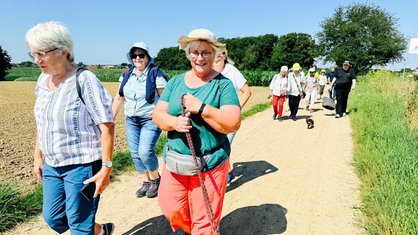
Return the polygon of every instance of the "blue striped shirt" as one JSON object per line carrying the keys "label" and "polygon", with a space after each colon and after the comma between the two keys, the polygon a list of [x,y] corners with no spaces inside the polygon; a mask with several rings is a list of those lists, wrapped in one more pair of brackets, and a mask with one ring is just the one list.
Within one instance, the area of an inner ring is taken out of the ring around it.
{"label": "blue striped shirt", "polygon": [[102,84],[92,72],[88,71],[84,71],[79,77],[82,94],[85,104],[83,104],[77,93],[75,73],[61,84],[56,91],[51,91],[46,85],[51,75],[45,74],[41,74],[39,78],[35,89],[36,101],[34,109],[34,113],[37,127],[38,139],[39,145],[47,164],[54,167],[89,163],[102,158],[101,139],[101,133],[98,125],[102,123],[113,122],[112,103],[112,97],[105,89]]}

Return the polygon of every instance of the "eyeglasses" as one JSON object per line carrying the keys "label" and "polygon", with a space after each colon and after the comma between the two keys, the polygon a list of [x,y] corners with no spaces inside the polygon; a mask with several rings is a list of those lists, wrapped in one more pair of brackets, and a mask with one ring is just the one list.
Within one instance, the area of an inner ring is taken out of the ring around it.
{"label": "eyeglasses", "polygon": [[145,58],[146,55],[142,53],[140,54],[130,54],[130,55],[132,59],[136,59],[138,57],[141,59]]}
{"label": "eyeglasses", "polygon": [[41,60],[43,60],[45,58],[46,54],[53,51],[58,50],[58,48],[55,48],[48,51],[44,52],[38,52],[34,53],[28,52],[28,54],[32,59],[36,59],[34,58],[36,57]]}
{"label": "eyeglasses", "polygon": [[198,58],[199,54],[200,55],[205,59],[206,59],[213,53],[209,51],[203,51],[199,53],[197,50],[195,51],[190,52],[191,57],[196,58]]}

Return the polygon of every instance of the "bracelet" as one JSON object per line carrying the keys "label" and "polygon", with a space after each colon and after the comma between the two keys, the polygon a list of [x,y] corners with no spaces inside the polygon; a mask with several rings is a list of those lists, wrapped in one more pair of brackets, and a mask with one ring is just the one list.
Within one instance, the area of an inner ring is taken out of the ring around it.
{"label": "bracelet", "polygon": [[202,102],[202,104],[198,112],[199,117],[202,113],[206,105],[206,104]]}

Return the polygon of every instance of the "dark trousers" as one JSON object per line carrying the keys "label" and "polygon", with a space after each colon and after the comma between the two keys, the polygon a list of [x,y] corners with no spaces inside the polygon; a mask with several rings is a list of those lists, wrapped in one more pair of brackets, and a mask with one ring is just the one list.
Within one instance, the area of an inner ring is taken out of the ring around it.
{"label": "dark trousers", "polygon": [[350,88],[344,88],[340,89],[336,89],[336,101],[337,99],[336,108],[336,114],[343,115],[343,113],[346,113],[348,98],[350,90]]}
{"label": "dark trousers", "polygon": [[300,99],[301,98],[298,94],[298,96],[289,95],[288,98],[290,113],[291,113],[290,116],[292,117],[296,117],[297,112],[299,107]]}

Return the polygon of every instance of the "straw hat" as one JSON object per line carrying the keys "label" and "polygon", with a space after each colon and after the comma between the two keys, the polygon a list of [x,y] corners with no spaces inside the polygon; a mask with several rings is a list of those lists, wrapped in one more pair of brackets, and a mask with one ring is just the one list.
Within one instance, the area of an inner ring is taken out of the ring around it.
{"label": "straw hat", "polygon": [[188,35],[189,36],[182,36],[178,39],[179,47],[180,49],[184,50],[189,42],[199,40],[204,40],[209,42],[215,46],[219,48],[225,48],[225,44],[218,42],[214,34],[210,31],[206,29],[196,29],[191,31]]}

